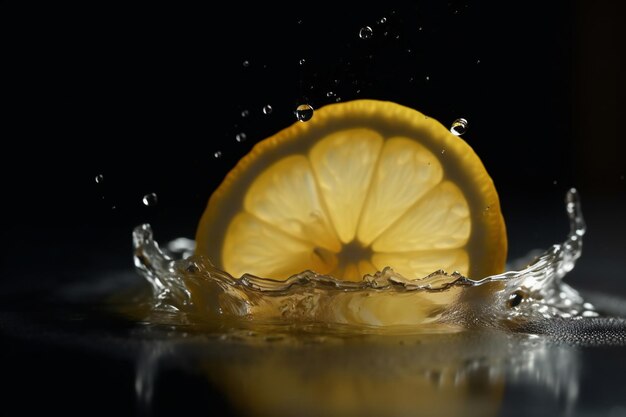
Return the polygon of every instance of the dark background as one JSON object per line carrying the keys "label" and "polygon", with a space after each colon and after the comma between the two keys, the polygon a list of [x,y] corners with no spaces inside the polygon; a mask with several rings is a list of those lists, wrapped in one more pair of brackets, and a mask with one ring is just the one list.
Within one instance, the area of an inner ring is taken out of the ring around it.
{"label": "dark background", "polygon": [[[209,196],[229,169],[257,142],[296,121],[292,111],[303,102],[318,108],[339,98],[344,101],[360,98],[391,100],[417,109],[447,125],[460,116],[470,121],[465,138],[478,153],[497,185],[508,230],[511,258],[563,241],[568,229],[563,200],[569,186],[579,188],[588,225],[583,257],[568,280],[576,287],[626,296],[625,145],[625,5],[618,1],[468,2],[422,1],[395,4],[355,5],[296,3],[277,11],[272,4],[221,4],[219,11],[208,6],[75,4],[26,5],[21,2],[0,2],[1,121],[0,186],[3,213],[0,217],[0,289],[5,310],[13,308],[24,290],[50,292],[70,283],[85,282],[113,271],[131,270],[131,230],[140,223],[151,222],[159,242],[180,236],[191,237]],[[132,370],[113,359],[104,360],[80,349],[70,354],[63,347],[40,349],[33,344],[3,343],[8,361],[37,357],[27,369],[37,369],[38,380],[21,374],[22,368],[6,371],[25,386],[54,387],[56,373],[66,373],[77,382],[95,372],[114,400],[109,406],[132,401]],[[145,207],[141,197],[153,191],[158,195],[158,205]],[[90,386],[72,385],[88,401],[95,395]],[[358,32],[363,25],[373,28],[372,39],[359,39]],[[248,139],[241,144],[234,138],[243,131]],[[268,116],[260,110],[269,103],[274,111]],[[48,391],[50,399],[63,389]],[[102,174],[101,185],[93,179]]]}

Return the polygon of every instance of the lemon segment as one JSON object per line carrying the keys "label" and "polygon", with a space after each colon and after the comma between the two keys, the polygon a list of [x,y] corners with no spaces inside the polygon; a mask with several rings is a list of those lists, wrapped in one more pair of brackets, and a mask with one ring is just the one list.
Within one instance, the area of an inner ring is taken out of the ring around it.
{"label": "lemon segment", "polygon": [[[271,224],[263,221],[248,213],[240,213],[231,221],[223,246],[223,269],[235,276],[240,276],[253,270],[256,275],[267,276],[287,277],[303,271],[302,266],[324,273],[328,273],[336,267],[336,258],[330,257],[322,257],[317,254],[315,244],[293,237]],[[249,244],[252,242],[271,242],[271,244]]]}
{"label": "lemon segment", "polygon": [[244,203],[244,209],[255,216],[294,237],[305,240],[319,246],[336,252],[340,250],[341,246],[318,194],[316,181],[307,157],[303,155],[296,155],[287,157],[272,165],[266,170],[253,182],[245,196]]}
{"label": "lemon segment", "polygon": [[315,172],[317,180],[329,213],[340,240],[344,243],[350,243],[354,238],[363,203],[367,195],[371,179],[380,150],[383,144],[383,139],[381,135],[369,129],[352,129],[338,131],[319,141],[311,150],[309,156]]}
{"label": "lemon segment", "polygon": [[437,186],[408,210],[392,225],[385,230],[383,234],[372,243],[372,247],[375,252],[393,252],[459,248],[466,244],[470,236],[471,224],[468,205],[460,189],[448,180]]}
{"label": "lemon segment", "polygon": [[402,215],[406,210],[443,179],[443,169],[437,158],[423,146],[413,140],[406,138],[391,138],[386,141],[377,164],[377,168],[365,203],[360,221],[358,233],[358,239],[363,245],[368,245]]}

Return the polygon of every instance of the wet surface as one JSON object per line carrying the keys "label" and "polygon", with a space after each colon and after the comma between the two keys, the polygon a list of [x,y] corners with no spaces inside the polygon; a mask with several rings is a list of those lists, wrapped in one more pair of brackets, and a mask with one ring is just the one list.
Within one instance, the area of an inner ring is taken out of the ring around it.
{"label": "wet surface", "polygon": [[[28,303],[17,303],[3,296],[0,314],[3,377],[6,381],[4,411],[22,414],[38,410],[43,406],[71,414],[85,412],[150,415],[167,415],[172,412],[209,412],[213,415],[365,415],[394,416],[424,414],[440,416],[501,415],[575,416],[618,415],[626,407],[626,387],[622,380],[626,367],[622,359],[626,345],[626,322],[591,319],[547,322],[529,330],[543,335],[486,330],[446,334],[355,334],[340,327],[231,325],[217,323],[194,326],[165,326],[133,321],[112,312],[113,305],[102,306],[94,303],[102,293],[82,286],[61,293],[54,299],[30,294]],[[118,289],[139,284],[134,273],[111,271],[108,275]],[[83,304],[67,304],[67,298],[82,294]]]}

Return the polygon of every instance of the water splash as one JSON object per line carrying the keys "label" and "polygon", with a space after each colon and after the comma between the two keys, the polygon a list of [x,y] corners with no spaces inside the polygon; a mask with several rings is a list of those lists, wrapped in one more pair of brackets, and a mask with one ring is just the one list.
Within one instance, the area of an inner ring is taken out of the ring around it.
{"label": "water splash", "polygon": [[361,282],[350,282],[308,271],[297,274],[284,281],[278,281],[246,274],[236,278],[217,268],[206,258],[199,256],[178,259],[163,252],[153,238],[151,227],[146,224],[137,227],[133,233],[134,255],[135,266],[153,288],[153,310],[177,314],[177,320],[191,322],[228,318],[262,322],[319,323],[373,327],[416,326],[447,331],[479,326],[496,327],[521,325],[530,321],[554,317],[586,317],[598,315],[591,304],[585,302],[576,290],[562,282],[563,277],[573,268],[582,251],[582,237],[586,231],[577,191],[573,189],[566,194],[567,213],[570,220],[570,232],[565,242],[553,246],[538,257],[525,268],[475,280],[457,273],[449,274],[440,269],[421,279],[407,279],[388,267],[374,274],[364,276]]}

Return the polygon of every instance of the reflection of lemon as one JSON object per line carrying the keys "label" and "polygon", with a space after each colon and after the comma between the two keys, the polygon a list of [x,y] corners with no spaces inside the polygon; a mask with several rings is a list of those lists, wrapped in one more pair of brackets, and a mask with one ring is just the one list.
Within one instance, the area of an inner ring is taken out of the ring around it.
{"label": "reflection of lemon", "polygon": [[248,273],[264,277],[283,279],[307,269],[349,280],[360,280],[363,275],[390,266],[408,278],[422,277],[438,269],[456,271],[478,278],[503,271],[506,254],[506,234],[497,194],[492,181],[478,157],[468,145],[436,121],[414,110],[393,103],[370,100],[360,100],[323,107],[318,110],[311,121],[294,125],[259,143],[238,163],[211,197],[197,229],[197,253],[208,257],[219,267],[236,276]]}

